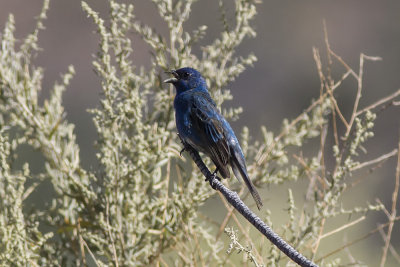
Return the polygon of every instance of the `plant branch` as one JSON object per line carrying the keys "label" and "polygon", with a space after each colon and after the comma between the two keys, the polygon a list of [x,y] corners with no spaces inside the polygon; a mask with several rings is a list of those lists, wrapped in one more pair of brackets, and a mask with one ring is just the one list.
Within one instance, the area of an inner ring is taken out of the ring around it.
{"label": "plant branch", "polygon": [[232,191],[226,187],[222,184],[217,176],[212,174],[206,166],[200,157],[199,153],[181,139],[182,144],[184,145],[184,149],[189,152],[191,157],[202,173],[206,177],[206,181],[210,181],[209,182],[212,188],[222,193],[228,202],[247,220],[259,231],[266,237],[281,251],[285,254],[296,263],[301,266],[306,267],[314,267],[319,266],[314,263],[301,254],[278,235],[268,226],[253,212],[247,207],[236,192]]}
{"label": "plant branch", "polygon": [[378,101],[372,104],[357,112],[356,115],[357,116],[361,115],[363,113],[376,107],[390,101],[393,101],[392,104],[395,105],[396,105],[396,103],[393,99],[400,95],[400,89],[397,90],[397,91],[390,95],[386,97],[385,97]]}
{"label": "plant branch", "polygon": [[[368,233],[363,236],[352,241],[348,242],[341,247],[338,248],[334,250],[315,260],[315,262],[320,262],[324,259],[337,253],[348,247],[353,245],[365,239],[382,229],[386,227],[391,223],[389,222],[384,224],[383,224],[372,230]],[[395,221],[400,220],[400,216],[396,217],[393,221]]]}
{"label": "plant branch", "polygon": [[395,149],[390,152],[372,160],[361,163],[357,165],[352,168],[351,167],[351,171],[353,171],[358,170],[371,165],[379,163],[388,159],[391,157],[395,156],[398,152],[398,151],[399,150]]}
{"label": "plant branch", "polygon": [[396,170],[395,181],[395,185],[394,190],[392,194],[392,202],[391,213],[388,217],[389,221],[389,225],[388,230],[386,235],[385,244],[381,260],[380,265],[382,267],[385,265],[387,254],[390,244],[391,237],[394,224],[394,221],[396,217],[396,210],[398,193],[400,185],[400,143],[399,141],[398,148],[398,157]]}

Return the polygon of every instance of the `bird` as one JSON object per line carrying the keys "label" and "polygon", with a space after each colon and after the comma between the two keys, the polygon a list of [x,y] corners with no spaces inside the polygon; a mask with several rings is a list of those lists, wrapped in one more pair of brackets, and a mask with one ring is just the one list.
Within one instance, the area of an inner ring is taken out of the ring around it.
{"label": "bird", "polygon": [[185,144],[196,150],[210,157],[216,168],[214,176],[218,171],[223,178],[230,178],[229,165],[238,180],[242,179],[245,183],[254,199],[259,211],[263,205],[260,196],[248,175],[245,158],[237,138],[233,130],[230,125],[221,113],[209,93],[206,81],[202,76],[200,72],[190,67],[185,67],[166,72],[173,76],[163,82],[173,84],[176,90],[176,94],[174,100],[174,104],[176,125],[179,135]]}

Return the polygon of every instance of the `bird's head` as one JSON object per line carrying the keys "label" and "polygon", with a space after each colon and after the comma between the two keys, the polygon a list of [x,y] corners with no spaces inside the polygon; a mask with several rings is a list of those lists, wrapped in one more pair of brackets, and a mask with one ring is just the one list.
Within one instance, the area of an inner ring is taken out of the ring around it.
{"label": "bird's head", "polygon": [[177,91],[178,94],[185,91],[193,89],[207,90],[206,83],[205,79],[204,79],[198,71],[192,68],[186,67],[185,68],[181,68],[176,70],[172,70],[166,73],[172,74],[174,76],[173,77],[164,81],[166,83],[172,83],[175,87]]}

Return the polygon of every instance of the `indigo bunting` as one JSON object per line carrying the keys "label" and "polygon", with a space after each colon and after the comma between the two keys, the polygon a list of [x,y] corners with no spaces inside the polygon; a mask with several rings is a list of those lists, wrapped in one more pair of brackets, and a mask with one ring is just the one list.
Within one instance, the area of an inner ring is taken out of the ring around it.
{"label": "indigo bunting", "polygon": [[164,82],[173,84],[176,89],[176,94],[174,102],[176,125],[179,135],[186,144],[210,157],[217,168],[214,174],[218,171],[223,178],[230,178],[230,173],[228,166],[229,164],[238,180],[243,179],[257,205],[259,210],[262,205],[261,198],[248,176],[244,156],[239,143],[231,127],[217,108],[208,91],[207,85],[205,80],[198,71],[192,68],[185,67],[177,70],[173,70],[169,72],[173,77],[164,81]]}

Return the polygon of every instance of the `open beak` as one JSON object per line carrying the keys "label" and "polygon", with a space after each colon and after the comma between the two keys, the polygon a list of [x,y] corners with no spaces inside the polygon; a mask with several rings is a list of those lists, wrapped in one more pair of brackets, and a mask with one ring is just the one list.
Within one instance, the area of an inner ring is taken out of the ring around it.
{"label": "open beak", "polygon": [[175,70],[170,70],[172,71],[168,71],[165,73],[171,74],[175,77],[171,78],[170,78],[163,81],[165,83],[173,83],[178,82],[179,78],[179,76]]}

